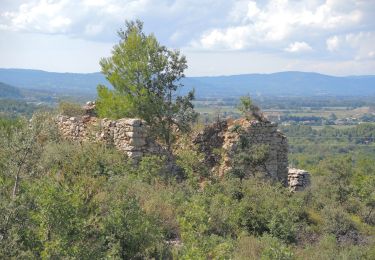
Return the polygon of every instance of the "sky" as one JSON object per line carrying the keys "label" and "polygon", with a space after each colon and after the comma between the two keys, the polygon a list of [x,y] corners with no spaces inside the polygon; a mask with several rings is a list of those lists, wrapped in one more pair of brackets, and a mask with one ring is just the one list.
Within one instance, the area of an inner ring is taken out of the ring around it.
{"label": "sky", "polygon": [[238,0],[0,0],[0,68],[25,68],[61,72],[93,72],[100,71],[99,58],[110,56],[113,45],[118,44],[117,30],[123,27],[126,20],[141,19],[144,23],[145,33],[153,33],[162,44],[172,49],[179,49],[187,57],[189,69],[185,72],[189,76],[198,76],[227,75],[253,73],[269,73],[283,71],[310,71],[333,75],[375,75],[375,0],[264,0],[260,1]]}

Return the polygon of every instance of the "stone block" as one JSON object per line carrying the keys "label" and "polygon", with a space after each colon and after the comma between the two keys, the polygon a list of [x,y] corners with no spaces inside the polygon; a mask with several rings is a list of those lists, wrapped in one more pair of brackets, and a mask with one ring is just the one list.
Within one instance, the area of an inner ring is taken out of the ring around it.
{"label": "stone block", "polygon": [[129,144],[135,146],[140,147],[146,145],[146,141],[145,138],[131,138],[129,142]]}
{"label": "stone block", "polygon": [[141,126],[143,123],[141,119],[123,119],[126,124],[134,127]]}

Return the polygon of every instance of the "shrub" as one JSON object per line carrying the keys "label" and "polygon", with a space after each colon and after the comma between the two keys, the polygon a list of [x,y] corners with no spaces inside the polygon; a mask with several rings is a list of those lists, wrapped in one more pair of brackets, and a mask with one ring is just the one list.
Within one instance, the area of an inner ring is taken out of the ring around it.
{"label": "shrub", "polygon": [[348,239],[352,239],[357,240],[357,229],[354,224],[350,217],[342,208],[335,206],[326,206],[322,212],[324,220],[324,229],[325,231],[334,235],[338,238],[347,237]]}
{"label": "shrub", "polygon": [[61,101],[58,106],[58,112],[63,115],[65,115],[71,117],[77,117],[82,116],[84,115],[84,111],[80,105],[79,104],[65,101]]}
{"label": "shrub", "polygon": [[263,248],[261,243],[260,240],[253,236],[241,236],[237,241],[237,243],[234,252],[235,252],[234,257],[234,259],[242,260],[253,259],[260,259],[262,252]]}
{"label": "shrub", "polygon": [[267,235],[261,238],[262,245],[263,249],[262,251],[261,258],[263,260],[288,260],[295,259],[293,254],[291,250],[284,244],[281,241],[274,237]]}

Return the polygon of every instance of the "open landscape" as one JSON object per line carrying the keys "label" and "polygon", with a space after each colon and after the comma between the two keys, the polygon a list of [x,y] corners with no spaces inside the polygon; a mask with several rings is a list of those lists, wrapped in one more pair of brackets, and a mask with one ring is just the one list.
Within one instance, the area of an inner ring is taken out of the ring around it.
{"label": "open landscape", "polygon": [[375,36],[374,25],[375,6],[372,1],[277,1],[146,1],[109,0],[93,1],[52,0],[13,1],[4,0],[0,8],[0,259],[238,259],[287,260],[375,259]]}

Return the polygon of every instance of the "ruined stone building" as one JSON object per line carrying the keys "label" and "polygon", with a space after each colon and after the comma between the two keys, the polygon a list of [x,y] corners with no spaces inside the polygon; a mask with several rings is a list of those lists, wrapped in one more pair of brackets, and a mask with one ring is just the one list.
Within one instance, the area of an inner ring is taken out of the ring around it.
{"label": "ruined stone building", "polygon": [[148,134],[148,128],[144,121],[137,119],[132,119],[126,118],[117,120],[103,119],[97,118],[94,112],[95,104],[89,101],[84,107],[85,115],[78,117],[70,117],[63,115],[59,115],[57,119],[58,127],[63,137],[70,140],[81,142],[89,141],[102,142],[115,147],[126,154],[130,158],[137,159],[146,154],[159,154],[164,153],[162,147],[155,142]]}
{"label": "ruined stone building", "polygon": [[[235,162],[233,160],[239,149],[241,139],[245,139],[248,143],[248,147],[258,147],[261,145],[265,146],[266,154],[263,163],[253,168],[249,166],[248,173],[253,174],[259,172],[272,179],[287,184],[288,178],[288,146],[286,137],[281,132],[277,130],[277,124],[267,121],[262,122],[255,120],[251,121],[243,119],[232,121],[225,120],[206,127],[206,128],[197,135],[194,141],[198,146],[201,152],[205,153],[206,162],[209,166],[217,169],[220,175],[222,175],[233,167]],[[220,148],[221,153],[214,153]]]}
{"label": "ruined stone building", "polygon": [[[290,187],[291,191],[296,191],[303,190],[309,183],[309,175],[306,171],[295,169],[288,169],[288,145],[286,136],[277,129],[277,124],[266,120],[262,121],[240,119],[238,120],[224,120],[207,126],[201,131],[193,137],[193,142],[196,146],[205,156],[205,162],[212,170],[222,176],[234,166],[234,159],[240,148],[240,142],[245,139],[249,147],[256,147],[263,146],[267,150],[262,163],[254,167],[247,167],[248,174],[260,173],[267,177],[280,182]],[[165,150],[152,138],[148,135],[148,128],[144,121],[137,119],[132,119],[126,118],[117,120],[101,119],[96,117],[94,110],[96,105],[92,102],[88,102],[84,107],[85,115],[78,117],[69,117],[65,115],[59,115],[57,119],[58,126],[63,137],[70,140],[81,142],[87,141],[100,142],[112,145],[133,159],[138,159],[147,154],[165,154]]]}

